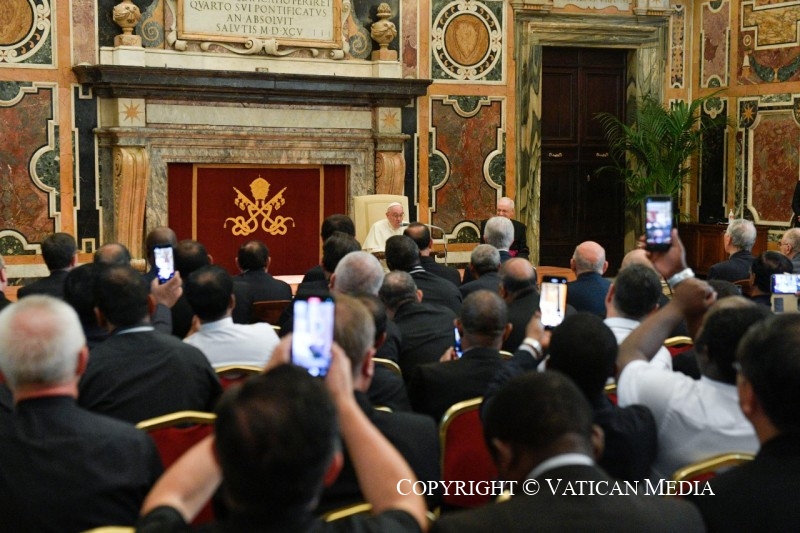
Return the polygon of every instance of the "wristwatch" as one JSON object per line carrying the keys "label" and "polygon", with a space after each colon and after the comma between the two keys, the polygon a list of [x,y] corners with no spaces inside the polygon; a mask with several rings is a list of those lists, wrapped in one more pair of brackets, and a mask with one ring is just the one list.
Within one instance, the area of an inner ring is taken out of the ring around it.
{"label": "wristwatch", "polygon": [[672,290],[681,282],[687,279],[695,277],[694,271],[690,268],[686,268],[670,277],[667,281],[667,283]]}
{"label": "wristwatch", "polygon": [[541,343],[537,339],[530,337],[525,337],[521,343],[531,348],[534,354],[534,358],[537,362],[542,360],[544,354],[543,349]]}

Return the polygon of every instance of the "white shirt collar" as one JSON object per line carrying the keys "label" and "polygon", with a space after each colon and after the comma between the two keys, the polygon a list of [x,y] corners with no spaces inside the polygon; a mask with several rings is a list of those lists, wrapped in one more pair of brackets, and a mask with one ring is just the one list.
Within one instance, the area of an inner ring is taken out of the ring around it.
{"label": "white shirt collar", "polygon": [[532,479],[549,470],[564,466],[580,465],[593,466],[594,462],[592,458],[587,455],[579,453],[565,453],[550,458],[542,462],[538,465],[528,474],[527,478]]}

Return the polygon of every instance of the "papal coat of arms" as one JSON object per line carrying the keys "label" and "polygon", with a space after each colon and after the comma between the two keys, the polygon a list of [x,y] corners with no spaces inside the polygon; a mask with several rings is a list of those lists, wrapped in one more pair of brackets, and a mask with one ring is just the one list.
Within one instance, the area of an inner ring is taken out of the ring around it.
{"label": "papal coat of arms", "polygon": [[287,231],[286,223],[290,222],[294,228],[293,218],[276,215],[273,219],[272,212],[277,210],[286,203],[283,194],[287,187],[282,189],[270,199],[266,200],[271,185],[259,175],[250,185],[253,200],[251,200],[237,188],[233,187],[237,194],[235,203],[242,211],[246,211],[249,218],[242,216],[230,217],[226,219],[223,227],[226,228],[228,220],[233,222],[232,235],[248,235],[256,231],[259,226],[259,217],[263,217],[260,223],[262,230],[272,235],[285,235]]}

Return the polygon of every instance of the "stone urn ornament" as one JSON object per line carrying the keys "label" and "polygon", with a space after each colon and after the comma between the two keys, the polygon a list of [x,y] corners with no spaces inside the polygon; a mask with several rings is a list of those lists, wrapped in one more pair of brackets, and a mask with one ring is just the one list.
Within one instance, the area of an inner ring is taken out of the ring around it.
{"label": "stone urn ornament", "polygon": [[390,5],[384,2],[380,4],[377,10],[377,16],[381,19],[371,25],[371,38],[379,44],[380,49],[372,53],[372,60],[396,61],[398,58],[397,51],[387,49],[388,45],[397,35],[397,31],[394,23],[388,20],[392,15]]}
{"label": "stone urn ornament", "polygon": [[130,0],[124,0],[113,8],[113,21],[122,28],[123,33],[114,37],[114,44],[116,47],[123,46],[133,46],[142,47],[142,42],[141,37],[133,34],[133,30],[140,20],[142,15],[139,8]]}

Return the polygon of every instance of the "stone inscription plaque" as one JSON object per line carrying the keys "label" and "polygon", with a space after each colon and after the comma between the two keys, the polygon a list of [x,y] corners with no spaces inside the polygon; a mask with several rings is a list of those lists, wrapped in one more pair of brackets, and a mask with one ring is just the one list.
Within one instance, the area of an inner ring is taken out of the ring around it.
{"label": "stone inscription plaque", "polygon": [[245,42],[255,39],[274,39],[282,44],[296,46],[301,45],[330,48],[341,48],[341,0],[178,0],[178,35],[179,39],[236,42]]}

